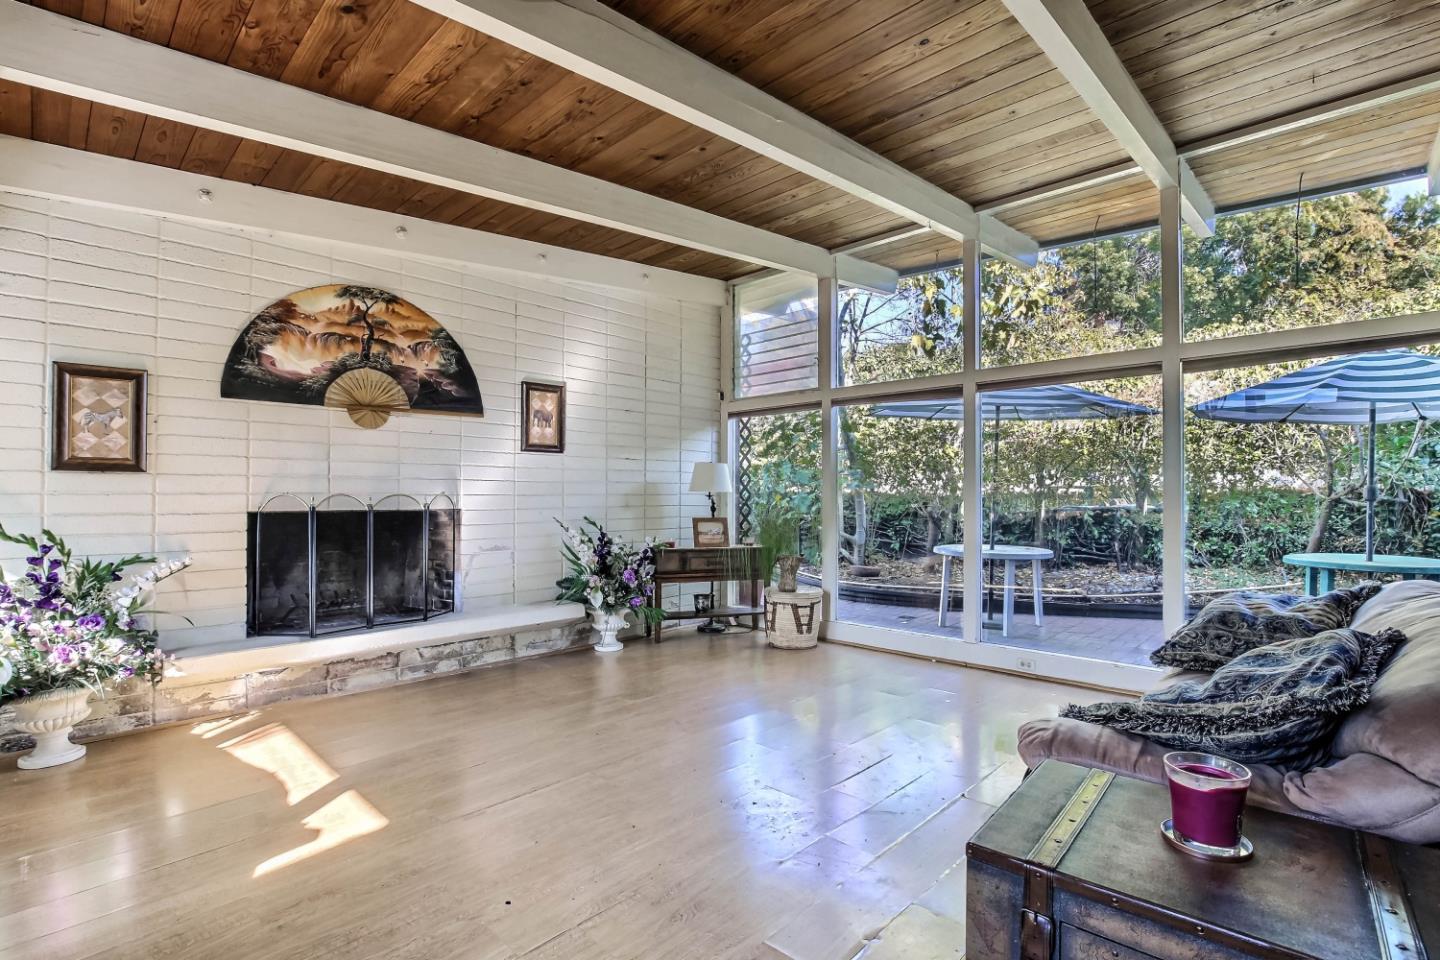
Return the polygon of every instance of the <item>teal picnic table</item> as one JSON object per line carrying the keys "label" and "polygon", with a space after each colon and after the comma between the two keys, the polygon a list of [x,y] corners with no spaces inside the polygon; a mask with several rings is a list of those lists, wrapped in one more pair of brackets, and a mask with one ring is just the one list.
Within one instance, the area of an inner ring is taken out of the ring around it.
{"label": "teal picnic table", "polygon": [[1440,581],[1440,559],[1411,556],[1376,556],[1368,561],[1363,554],[1329,553],[1294,553],[1283,556],[1283,564],[1300,567],[1304,570],[1306,593],[1314,595],[1334,590],[1335,571],[1357,572],[1400,576],[1404,580],[1422,579]]}

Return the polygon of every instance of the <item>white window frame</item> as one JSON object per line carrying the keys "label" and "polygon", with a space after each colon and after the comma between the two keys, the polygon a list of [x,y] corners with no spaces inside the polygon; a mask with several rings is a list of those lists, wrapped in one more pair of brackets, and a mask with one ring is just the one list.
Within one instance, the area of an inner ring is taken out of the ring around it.
{"label": "white window frame", "polygon": [[[1162,623],[1166,635],[1182,626],[1185,616],[1185,572],[1184,373],[1240,365],[1248,366],[1330,355],[1352,349],[1415,345],[1440,338],[1440,311],[1376,318],[1330,325],[1189,342],[1184,337],[1181,195],[1178,186],[1160,189],[1162,338],[1159,346],[1025,364],[986,367],[980,365],[980,240],[964,241],[963,279],[962,372],[899,381],[841,386],[838,382],[837,280],[823,277],[819,287],[820,380],[817,388],[746,398],[732,398],[735,359],[728,343],[723,360],[726,389],[720,409],[724,425],[745,416],[819,409],[822,427],[822,586],[824,593],[822,633],[824,639],[949,662],[1019,672],[1117,690],[1142,691],[1154,686],[1161,670],[1007,646],[1001,640],[980,640],[981,564],[964,565],[962,640],[836,620],[834,602],[839,582],[838,408],[843,405],[950,396],[964,399],[964,468],[965,540],[979,542],[982,495],[983,435],[976,398],[979,390],[1148,375],[1160,377],[1162,386],[1162,502],[1182,508],[1162,511]],[[736,296],[731,296],[724,323],[733,332]]]}

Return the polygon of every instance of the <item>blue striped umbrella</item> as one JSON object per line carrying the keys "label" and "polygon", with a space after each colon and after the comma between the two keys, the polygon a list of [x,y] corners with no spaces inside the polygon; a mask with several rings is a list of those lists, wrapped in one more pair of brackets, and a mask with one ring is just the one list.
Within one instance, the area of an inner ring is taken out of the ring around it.
{"label": "blue striped umbrella", "polygon": [[1377,495],[1375,459],[1377,424],[1430,419],[1440,415],[1440,358],[1399,350],[1370,352],[1332,359],[1191,407],[1193,413],[1203,418],[1241,423],[1280,422],[1369,426],[1366,496],[1366,560],[1374,560],[1374,518]]}
{"label": "blue striped umbrella", "polygon": [[[1040,386],[979,392],[981,419],[1012,421],[1042,421],[1109,418],[1150,415],[1158,412],[1152,408],[1067,385]],[[957,421],[963,419],[963,406],[961,400],[938,400],[889,403],[874,406],[871,413],[876,416],[903,417]]]}

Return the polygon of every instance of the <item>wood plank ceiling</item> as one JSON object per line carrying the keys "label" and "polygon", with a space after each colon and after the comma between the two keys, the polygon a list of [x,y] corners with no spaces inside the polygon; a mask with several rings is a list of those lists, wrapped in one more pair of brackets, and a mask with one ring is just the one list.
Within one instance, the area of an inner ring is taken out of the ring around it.
{"label": "wood plank ceiling", "polygon": [[[835,247],[907,225],[891,213],[403,0],[36,0],[36,5],[219,62],[585,173],[822,246]],[[978,206],[1129,160],[997,0],[606,0],[618,11]],[[1182,144],[1440,67],[1440,3],[1410,0],[1088,0],[1091,10],[1175,140]],[[741,276],[754,266],[718,256],[53,93],[0,82],[0,132],[722,278]],[[1309,186],[1383,173],[1411,163],[1435,98],[1364,115],[1193,163],[1219,204],[1242,202],[1291,189],[1301,166]],[[1005,209],[1001,218],[1043,242],[1109,228],[1155,219],[1158,198],[1147,180],[1137,175],[1059,198]],[[958,244],[928,235],[864,255],[908,268],[953,258]]]}

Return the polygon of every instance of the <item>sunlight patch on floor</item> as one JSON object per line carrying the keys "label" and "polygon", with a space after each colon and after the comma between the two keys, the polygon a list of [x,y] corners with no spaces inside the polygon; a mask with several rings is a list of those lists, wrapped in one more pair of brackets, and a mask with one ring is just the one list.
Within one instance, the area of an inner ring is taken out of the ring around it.
{"label": "sunlight patch on floor", "polygon": [[305,827],[319,832],[319,836],[309,842],[264,861],[255,868],[252,876],[257,878],[334,848],[353,839],[381,830],[390,822],[355,790],[349,790],[330,801],[301,822]]}
{"label": "sunlight patch on floor", "polygon": [[285,789],[287,803],[292,806],[339,778],[337,774],[300,738],[282,724],[271,724],[220,745],[230,755],[249,765],[265,771],[276,777]]}
{"label": "sunlight patch on floor", "polygon": [[[287,805],[294,807],[339,779],[339,775],[300,737],[282,723],[272,723],[218,745],[234,759],[273,775],[285,790]],[[268,859],[255,867],[252,876],[257,878],[337,847],[349,841],[382,830],[390,822],[356,790],[349,789],[325,803],[302,820],[302,826],[319,834],[312,840]],[[193,729],[203,737],[213,736],[223,731],[231,731],[259,714],[251,714],[203,731]]]}

